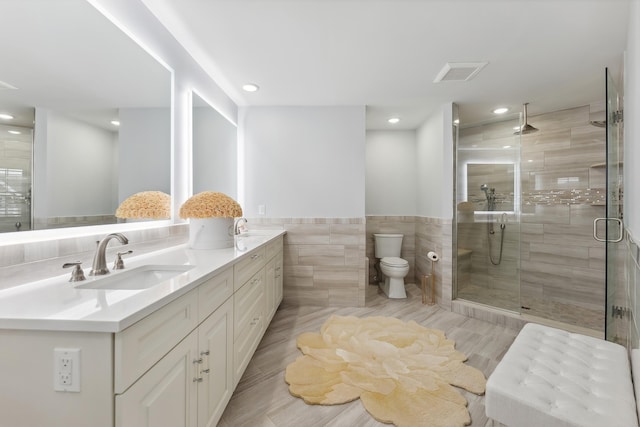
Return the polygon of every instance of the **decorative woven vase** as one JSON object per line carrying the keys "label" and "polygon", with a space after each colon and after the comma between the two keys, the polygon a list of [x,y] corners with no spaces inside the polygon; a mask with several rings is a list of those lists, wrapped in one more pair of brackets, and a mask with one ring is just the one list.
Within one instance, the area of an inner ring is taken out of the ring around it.
{"label": "decorative woven vase", "polygon": [[188,246],[193,249],[217,249],[233,247],[234,241],[233,224],[234,218],[220,218],[215,217],[211,218],[189,218],[189,237]]}

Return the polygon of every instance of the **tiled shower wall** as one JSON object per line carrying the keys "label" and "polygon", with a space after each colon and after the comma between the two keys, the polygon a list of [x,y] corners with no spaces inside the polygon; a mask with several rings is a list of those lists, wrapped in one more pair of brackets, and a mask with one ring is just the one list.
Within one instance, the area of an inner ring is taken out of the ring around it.
{"label": "tiled shower wall", "polygon": [[[592,235],[593,220],[605,215],[605,130],[589,124],[590,106],[576,108],[530,117],[528,122],[540,130],[535,133],[523,136],[521,140],[521,176],[522,206],[519,242],[516,235],[506,233],[504,250],[507,264],[497,276],[508,280],[491,281],[492,287],[509,286],[509,277],[516,277],[519,271],[519,305],[527,307],[521,312],[600,330],[604,328],[605,256],[604,244],[595,240]],[[477,224],[472,230],[466,230],[465,240],[457,239],[459,248],[470,242],[476,242],[475,247],[482,247],[487,225]],[[470,276],[486,274],[485,270],[492,269],[486,256],[477,254],[470,259]],[[486,133],[486,140],[496,136]],[[508,231],[516,228],[507,226]],[[461,145],[464,137],[461,131]]]}
{"label": "tiled shower wall", "polygon": [[337,306],[365,306],[367,264],[365,260],[365,218],[248,218],[248,229],[286,229],[284,240],[284,303],[298,305]]}

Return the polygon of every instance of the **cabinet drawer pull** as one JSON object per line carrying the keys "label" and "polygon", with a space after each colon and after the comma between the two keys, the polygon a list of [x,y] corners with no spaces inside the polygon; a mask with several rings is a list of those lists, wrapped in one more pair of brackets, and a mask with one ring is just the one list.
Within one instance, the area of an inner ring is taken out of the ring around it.
{"label": "cabinet drawer pull", "polygon": [[200,354],[202,356],[208,356],[210,353],[210,351],[208,350],[204,351],[201,351]]}
{"label": "cabinet drawer pull", "polygon": [[251,256],[251,259],[254,260],[260,257],[260,255],[259,254],[255,254]]}
{"label": "cabinet drawer pull", "polygon": [[204,369],[206,370],[201,370],[201,373],[209,373],[210,371],[210,369]]}
{"label": "cabinet drawer pull", "polygon": [[203,363],[203,359],[202,357],[198,359],[194,359],[193,361],[193,364],[199,364]]}
{"label": "cabinet drawer pull", "polygon": [[203,382],[203,378],[201,377],[197,377],[199,378],[193,378],[193,382],[197,382],[198,383]]}

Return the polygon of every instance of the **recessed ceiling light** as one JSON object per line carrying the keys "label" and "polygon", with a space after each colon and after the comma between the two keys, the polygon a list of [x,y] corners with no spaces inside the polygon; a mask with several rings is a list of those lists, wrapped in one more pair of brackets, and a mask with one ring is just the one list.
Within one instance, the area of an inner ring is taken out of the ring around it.
{"label": "recessed ceiling light", "polygon": [[9,120],[13,119],[14,117],[11,115],[2,113],[1,115],[0,113],[0,119]]}
{"label": "recessed ceiling light", "polygon": [[505,149],[511,148],[511,145],[506,145],[502,147]]}
{"label": "recessed ceiling light", "polygon": [[119,126],[120,125],[120,121],[116,120],[112,120],[110,123],[115,126]]}
{"label": "recessed ceiling light", "polygon": [[510,110],[506,107],[500,107],[493,110],[494,115],[495,114],[503,114]]}
{"label": "recessed ceiling light", "polygon": [[16,130],[9,130],[8,132],[12,134],[17,135],[21,134],[21,132]]}
{"label": "recessed ceiling light", "polygon": [[459,124],[460,122],[460,120],[458,119],[456,119],[452,122],[455,124]]}
{"label": "recessed ceiling light", "polygon": [[247,92],[255,92],[259,90],[259,86],[255,84],[250,83],[248,84],[244,84],[242,87],[243,90]]}
{"label": "recessed ceiling light", "polygon": [[387,120],[389,124],[395,124],[399,123],[400,119],[397,117],[392,117]]}

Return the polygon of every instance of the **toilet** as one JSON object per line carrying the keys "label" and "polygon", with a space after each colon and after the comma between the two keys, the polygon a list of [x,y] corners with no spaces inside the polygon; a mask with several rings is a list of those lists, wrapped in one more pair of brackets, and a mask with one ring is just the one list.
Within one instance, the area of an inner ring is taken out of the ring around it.
{"label": "toilet", "polygon": [[375,244],[375,256],[379,261],[379,267],[385,280],[378,283],[380,287],[387,297],[392,298],[406,298],[406,293],[404,285],[404,278],[409,272],[409,262],[400,258],[403,234],[374,234]]}

